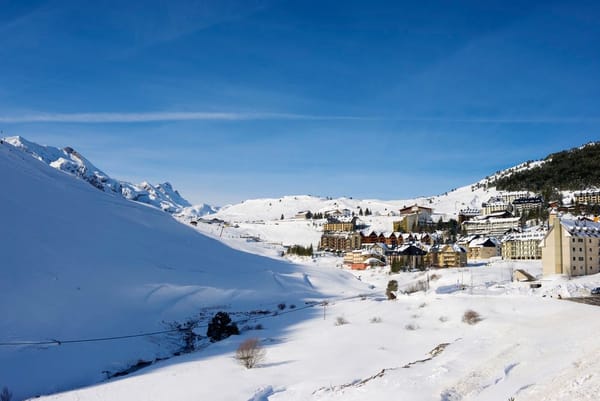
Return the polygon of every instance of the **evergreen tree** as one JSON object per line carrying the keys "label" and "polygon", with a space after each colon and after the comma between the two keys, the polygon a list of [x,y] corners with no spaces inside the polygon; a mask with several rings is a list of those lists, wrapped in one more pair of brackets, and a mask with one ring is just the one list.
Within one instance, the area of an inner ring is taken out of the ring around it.
{"label": "evergreen tree", "polygon": [[230,317],[228,313],[224,312],[217,312],[214,316],[208,326],[207,331],[207,336],[211,342],[215,342],[220,341],[232,335],[239,335],[239,330],[236,324],[232,322]]}

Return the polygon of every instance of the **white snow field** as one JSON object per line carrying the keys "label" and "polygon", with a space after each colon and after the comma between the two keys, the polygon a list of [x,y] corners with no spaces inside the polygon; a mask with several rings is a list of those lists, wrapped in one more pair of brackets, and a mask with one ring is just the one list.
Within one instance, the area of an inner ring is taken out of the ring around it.
{"label": "white snow field", "polygon": [[[307,300],[364,292],[368,287],[346,272],[307,267],[237,251],[178,222],[169,214],[148,205],[127,200],[115,193],[100,191],[84,181],[52,168],[12,145],[3,142],[0,146],[0,174],[3,180],[0,195],[0,343],[79,340],[161,331],[168,328],[163,321],[183,320],[203,312],[211,315],[219,310],[235,312],[259,309],[276,309],[278,303],[302,305]],[[157,335],[116,341],[30,345],[0,345],[0,387],[7,386],[13,393],[16,400],[70,389],[94,383],[137,362],[170,355],[175,347],[169,336]]]}
{"label": "white snow field", "polygon": [[[571,279],[556,277],[541,280],[541,289],[510,280],[515,268],[540,276],[541,262],[483,261],[464,268],[390,274],[387,267],[351,273],[341,267],[341,258],[330,256],[311,258],[279,256],[284,244],[317,244],[320,234],[319,222],[291,218],[300,211],[368,207],[375,215],[362,218],[376,231],[390,231],[394,217],[387,214],[415,201],[384,201],[322,198],[302,196],[255,200],[224,208],[213,216],[229,223],[188,225],[189,216],[180,216],[185,225],[157,208],[128,200],[117,194],[99,191],[85,182],[54,169],[9,144],[0,144],[0,172],[3,179],[0,194],[0,344],[46,340],[46,345],[0,345],[0,387],[9,386],[14,399],[66,400],[244,400],[255,401],[310,400],[506,401],[513,397],[518,401],[597,400],[600,389],[600,307],[565,301],[568,296],[581,296],[600,285],[600,275]],[[108,375],[138,363],[172,355],[177,346],[172,335],[161,334],[110,341],[71,343],[67,340],[91,339],[166,330],[165,321],[182,321],[193,316],[207,318],[220,309],[231,312],[234,319],[248,318],[247,312],[260,309],[277,313],[251,315],[242,334],[183,355],[169,358],[122,377],[107,379]],[[453,216],[458,210],[484,201],[496,191],[464,187],[438,197],[416,199],[417,203],[435,208],[441,217]],[[233,357],[242,340],[257,337],[266,351],[266,359],[253,369],[243,368]],[[390,279],[398,280],[398,299],[387,301],[384,291]],[[472,325],[462,321],[465,311],[474,310],[482,319]],[[401,293],[418,283],[429,281],[429,289],[409,294]]]}
{"label": "white snow field", "polygon": [[[600,309],[596,306],[585,305],[546,296],[542,289],[530,290],[527,283],[494,283],[484,280],[473,289],[461,290],[460,281],[471,282],[468,276],[473,269],[496,269],[496,267],[471,267],[473,268],[430,271],[428,275],[438,274],[428,291],[399,296],[394,302],[380,296],[331,301],[324,310],[322,306],[261,320],[264,330],[249,331],[212,345],[201,351],[164,361],[126,377],[41,399],[46,400],[199,400],[390,400],[476,400],[505,401],[512,397],[518,400],[596,400],[600,385],[600,350],[596,333],[600,330]],[[234,358],[235,349],[243,340],[258,336],[266,350],[266,359],[254,369],[244,369]],[[372,281],[380,291],[389,278],[398,279],[401,289],[426,277],[426,273],[400,273],[391,276],[382,269],[360,272],[363,281]],[[473,325],[462,322],[465,310],[475,310],[483,320]],[[514,267],[539,270],[539,262],[523,262]],[[489,278],[502,277],[503,271],[482,273]],[[581,285],[598,283],[600,277],[593,277]],[[337,323],[342,317],[346,324]]]}

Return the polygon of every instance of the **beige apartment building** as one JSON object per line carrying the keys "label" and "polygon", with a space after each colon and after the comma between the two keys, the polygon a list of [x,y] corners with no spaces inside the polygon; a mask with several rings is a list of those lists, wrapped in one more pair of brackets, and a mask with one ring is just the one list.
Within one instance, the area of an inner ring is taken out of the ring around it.
{"label": "beige apartment building", "polygon": [[463,267],[467,265],[467,253],[466,249],[458,245],[447,244],[445,245],[436,245],[431,247],[426,257],[425,263],[428,265],[438,267]]}
{"label": "beige apartment building", "polygon": [[570,276],[577,276],[600,273],[600,223],[586,218],[577,218],[570,216],[559,216],[554,212],[550,216],[550,229],[541,243],[543,272],[544,275],[563,274]]}
{"label": "beige apartment building", "polygon": [[468,252],[467,256],[468,260],[477,260],[488,259],[493,257],[500,256],[501,250],[500,243],[493,237],[481,237],[474,239],[468,243],[467,252]]}
{"label": "beige apartment building", "polygon": [[542,259],[542,248],[540,247],[540,243],[544,238],[547,232],[545,231],[534,231],[536,232],[513,233],[505,237],[502,243],[502,259],[523,260],[527,260]]}

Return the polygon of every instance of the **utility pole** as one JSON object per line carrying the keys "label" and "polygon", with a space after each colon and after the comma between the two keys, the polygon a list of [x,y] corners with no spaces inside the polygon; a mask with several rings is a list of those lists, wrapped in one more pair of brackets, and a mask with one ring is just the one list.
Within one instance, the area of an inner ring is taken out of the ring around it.
{"label": "utility pole", "polygon": [[323,319],[326,320],[326,308],[328,304],[328,302],[327,301],[323,301],[322,306],[323,304]]}

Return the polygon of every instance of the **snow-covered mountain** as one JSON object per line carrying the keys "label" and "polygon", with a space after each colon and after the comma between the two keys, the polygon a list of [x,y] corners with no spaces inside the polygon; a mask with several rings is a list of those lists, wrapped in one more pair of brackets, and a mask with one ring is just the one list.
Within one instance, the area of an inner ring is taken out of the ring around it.
{"label": "snow-covered mountain", "polygon": [[[3,176],[0,201],[0,343],[21,343],[58,340],[52,344],[0,346],[0,386],[8,385],[17,400],[36,395],[57,392],[94,383],[105,379],[108,374],[135,364],[140,359],[148,360],[167,355],[174,350],[165,336],[159,335],[124,340],[68,344],[61,341],[135,334],[165,330],[164,321],[182,320],[204,311],[211,314],[218,310],[239,311],[274,309],[281,302],[303,305],[304,300],[325,297],[330,294],[365,290],[366,286],[347,272],[306,267],[237,251],[177,221],[169,213],[124,199],[118,192],[110,190],[99,191],[83,180],[37,161],[23,148],[5,142],[0,144],[0,170]],[[35,152],[41,159],[57,161],[62,165],[85,166],[81,174],[97,177],[104,176],[73,152],[42,148]],[[108,178],[97,180],[108,187],[114,183]]]}
{"label": "snow-covered mountain", "polygon": [[19,136],[3,138],[3,141],[17,148],[56,169],[75,176],[87,182],[102,191],[119,194],[127,199],[152,205],[170,213],[181,213],[185,208],[188,215],[201,216],[212,213],[218,209],[208,205],[202,205],[194,207],[185,199],[167,182],[156,185],[145,182],[137,184],[117,180],[109,176],[71,147],[59,148],[37,144]]}

